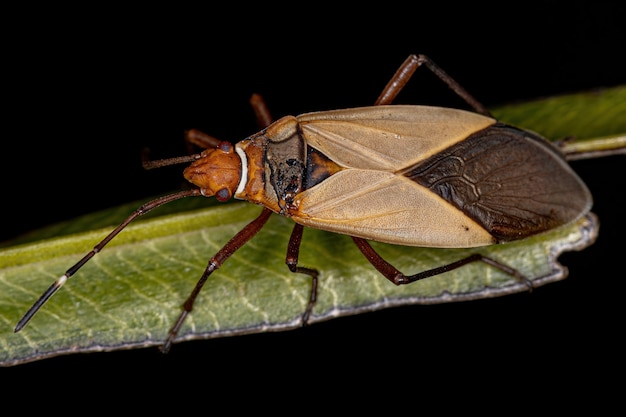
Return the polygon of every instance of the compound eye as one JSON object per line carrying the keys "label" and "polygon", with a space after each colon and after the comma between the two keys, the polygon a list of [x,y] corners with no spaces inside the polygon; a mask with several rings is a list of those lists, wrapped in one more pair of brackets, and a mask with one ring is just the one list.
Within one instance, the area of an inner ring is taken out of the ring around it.
{"label": "compound eye", "polygon": [[227,188],[223,188],[219,190],[218,190],[214,197],[220,202],[224,202],[230,199],[232,195],[231,194],[230,190]]}

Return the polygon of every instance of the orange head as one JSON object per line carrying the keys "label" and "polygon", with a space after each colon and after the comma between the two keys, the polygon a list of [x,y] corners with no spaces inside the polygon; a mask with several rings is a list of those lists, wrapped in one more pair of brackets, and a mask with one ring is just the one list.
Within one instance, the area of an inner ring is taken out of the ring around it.
{"label": "orange head", "polygon": [[184,177],[189,181],[200,188],[202,195],[209,197],[214,195],[218,201],[225,201],[231,198],[235,192],[241,179],[241,160],[234,150],[233,145],[227,142],[222,142],[218,147],[205,150],[200,154],[200,158],[195,161],[188,167],[184,171]]}

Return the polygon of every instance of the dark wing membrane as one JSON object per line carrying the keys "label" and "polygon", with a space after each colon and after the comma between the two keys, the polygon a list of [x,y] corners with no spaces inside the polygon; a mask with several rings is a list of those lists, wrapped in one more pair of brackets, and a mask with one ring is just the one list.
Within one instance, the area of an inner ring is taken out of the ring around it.
{"label": "dark wing membrane", "polygon": [[496,124],[474,134],[463,141],[403,171],[404,175],[429,189],[457,207],[482,226],[501,242],[519,239],[549,230],[580,218],[591,208],[591,195],[586,187],[559,153],[547,142],[534,134],[501,124]]}

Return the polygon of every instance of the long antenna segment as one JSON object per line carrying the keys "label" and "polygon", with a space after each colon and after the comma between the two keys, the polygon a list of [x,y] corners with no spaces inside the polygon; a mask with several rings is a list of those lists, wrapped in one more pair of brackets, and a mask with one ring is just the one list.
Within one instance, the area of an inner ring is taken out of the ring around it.
{"label": "long antenna segment", "polygon": [[65,283],[70,278],[86,263],[98,253],[117,235],[130,223],[138,217],[147,213],[155,208],[168,203],[172,201],[191,196],[201,196],[200,189],[191,189],[168,195],[157,198],[146,203],[139,207],[101,241],[88,253],[84,257],[71,267],[50,286],[30,308],[19,321],[15,327],[14,332],[18,332],[28,324],[28,323],[38,311]]}

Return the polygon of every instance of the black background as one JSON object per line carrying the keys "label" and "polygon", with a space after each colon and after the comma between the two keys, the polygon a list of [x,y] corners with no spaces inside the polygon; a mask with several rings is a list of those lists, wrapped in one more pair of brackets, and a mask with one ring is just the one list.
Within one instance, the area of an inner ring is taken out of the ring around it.
{"label": "black background", "polygon": [[[52,10],[16,16],[16,27],[5,40],[2,175],[3,222],[1,240],[60,220],[180,188],[182,179],[180,166],[145,172],[138,161],[141,148],[148,145],[156,158],[184,155],[183,131],[194,126],[226,140],[237,141],[257,130],[247,99],[254,91],[264,95],[274,116],[371,104],[401,62],[411,53],[427,54],[488,107],[508,102],[626,83],[624,7],[610,2],[544,2],[539,6],[513,2],[503,10],[469,5],[386,5],[341,12],[328,7],[304,5],[291,8],[239,6],[236,11],[147,9],[143,10]],[[565,400],[594,388],[608,391],[585,399],[603,405],[610,395],[607,375],[623,371],[623,309],[624,161],[624,156],[572,163],[593,192],[602,228],[597,243],[584,251],[560,257],[570,269],[570,278],[530,293],[464,303],[399,308],[335,320],[294,331],[176,344],[169,356],[152,349],[73,355],[4,369],[16,393],[26,387],[30,398],[62,389],[104,406],[108,397],[137,399],[134,405],[168,402],[184,408],[197,401],[225,400],[233,410],[246,405],[253,395],[263,395],[268,405],[296,396],[300,404],[322,409],[328,396],[346,400],[353,406],[391,401],[419,412],[432,391],[454,396],[473,392],[484,406],[499,398],[514,404],[531,404],[536,397]],[[421,70],[400,98],[400,102],[464,106],[426,70]],[[565,387],[571,392],[563,399],[552,390]],[[368,395],[347,396],[351,389]],[[232,404],[227,394],[240,398]]]}

